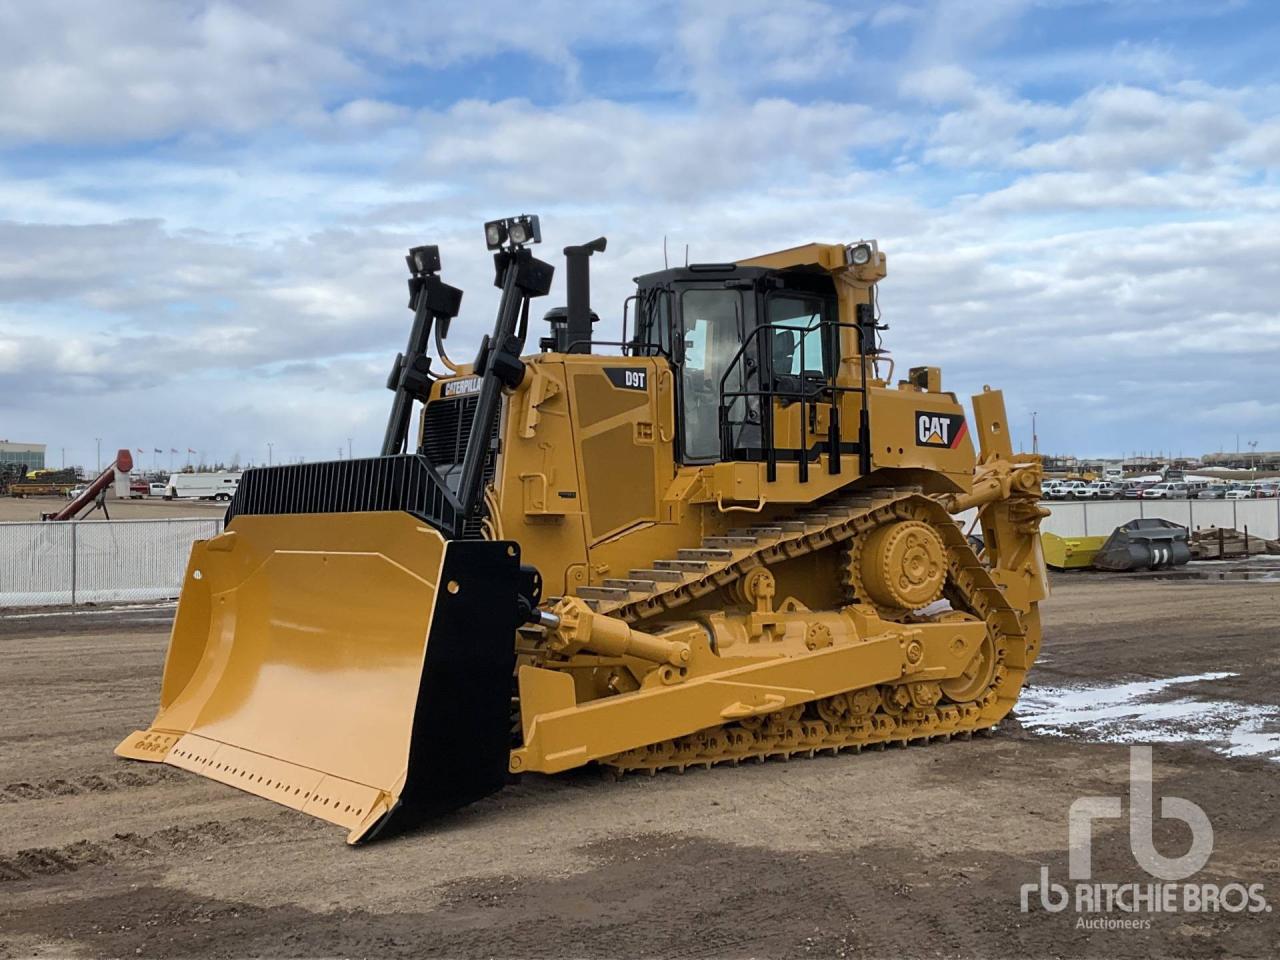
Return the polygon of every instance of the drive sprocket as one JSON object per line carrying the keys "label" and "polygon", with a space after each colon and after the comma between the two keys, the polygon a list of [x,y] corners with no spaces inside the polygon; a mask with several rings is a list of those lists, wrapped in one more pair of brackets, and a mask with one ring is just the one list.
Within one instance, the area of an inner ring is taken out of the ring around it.
{"label": "drive sprocket", "polygon": [[942,597],[946,583],[948,566],[946,548],[935,528],[921,520],[903,519],[885,523],[863,536],[855,538],[846,552],[845,563],[846,584],[854,599],[875,604],[884,617],[898,619],[914,610],[922,609]]}

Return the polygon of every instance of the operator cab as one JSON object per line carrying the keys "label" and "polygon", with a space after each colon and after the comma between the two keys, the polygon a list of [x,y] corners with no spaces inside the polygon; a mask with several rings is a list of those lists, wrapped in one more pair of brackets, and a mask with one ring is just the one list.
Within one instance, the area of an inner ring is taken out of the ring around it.
{"label": "operator cab", "polygon": [[781,270],[732,264],[706,264],[670,269],[637,277],[636,330],[627,348],[633,355],[666,356],[676,370],[680,461],[691,465],[731,459],[763,460],[772,444],[770,426],[760,411],[800,402],[811,408],[822,402],[832,403],[838,354],[838,307],[832,275],[821,269],[796,268]]}

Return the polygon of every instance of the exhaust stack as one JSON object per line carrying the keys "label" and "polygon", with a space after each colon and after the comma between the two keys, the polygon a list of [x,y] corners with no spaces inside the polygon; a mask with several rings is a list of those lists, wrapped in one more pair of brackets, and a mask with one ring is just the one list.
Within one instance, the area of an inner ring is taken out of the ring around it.
{"label": "exhaust stack", "polygon": [[563,342],[556,345],[560,352],[588,354],[591,350],[592,324],[593,315],[590,304],[590,290],[589,259],[594,252],[604,252],[608,240],[604,237],[599,237],[585,244],[565,247],[563,252],[566,258],[566,322],[557,331],[563,338]]}

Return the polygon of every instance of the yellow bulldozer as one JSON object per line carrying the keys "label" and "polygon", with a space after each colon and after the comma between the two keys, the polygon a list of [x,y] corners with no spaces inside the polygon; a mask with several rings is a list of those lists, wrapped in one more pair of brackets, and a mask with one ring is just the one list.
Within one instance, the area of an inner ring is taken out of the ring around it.
{"label": "yellow bulldozer", "polygon": [[[443,347],[463,294],[442,280],[436,246],[409,250],[411,335],[387,382],[395,397],[379,457],[246,470],[230,505],[224,532],[193,547],[175,619],[155,722],[118,746],[119,756],[174,765],[341,825],[354,843],[399,830],[497,791],[515,775],[564,771],[587,764],[639,773],[969,736],[992,728],[1011,710],[1041,642],[1037,603],[1048,594],[1039,536],[1040,459],[1012,453],[1001,393],[988,389],[973,398],[973,425],[935,367],[915,368],[895,384],[874,292],[887,267],[877,243],[810,244],[736,262],[693,264],[644,274],[624,306],[620,341],[595,339],[588,266],[606,240],[566,247],[566,307],[551,310],[537,352],[526,351],[531,300],[549,293],[554,267],[532,255],[541,233],[537,217],[518,216],[484,226],[502,298],[473,364],[455,364]],[[956,516],[971,511],[982,537],[967,537]]]}

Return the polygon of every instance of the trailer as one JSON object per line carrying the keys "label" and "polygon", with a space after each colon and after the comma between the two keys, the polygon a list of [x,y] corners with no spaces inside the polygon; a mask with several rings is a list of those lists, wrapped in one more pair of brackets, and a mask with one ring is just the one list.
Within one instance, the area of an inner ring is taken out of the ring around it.
{"label": "trailer", "polygon": [[165,500],[182,499],[201,499],[223,501],[230,501],[238,486],[241,476],[240,472],[225,471],[202,473],[176,473],[170,476],[164,496]]}
{"label": "trailer", "polygon": [[8,492],[11,497],[20,498],[31,496],[66,496],[75,488],[81,485],[83,481],[77,480],[62,482],[34,480],[27,480],[12,484],[8,487]]}
{"label": "trailer", "polygon": [[0,485],[6,487],[9,495],[16,498],[31,496],[65,496],[73,489],[83,482],[76,469],[72,468],[38,470],[30,472],[23,471],[23,475],[9,477],[7,484]]}

